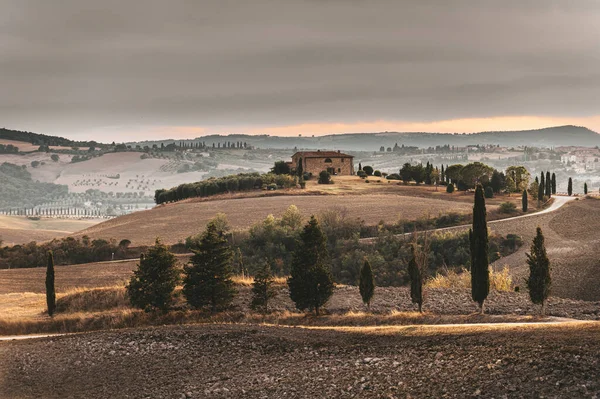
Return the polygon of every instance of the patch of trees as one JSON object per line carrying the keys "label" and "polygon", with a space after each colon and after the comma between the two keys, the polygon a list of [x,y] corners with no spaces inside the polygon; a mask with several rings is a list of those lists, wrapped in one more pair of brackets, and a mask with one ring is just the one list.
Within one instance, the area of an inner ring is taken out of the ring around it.
{"label": "patch of trees", "polygon": [[219,194],[255,190],[265,188],[269,185],[274,184],[279,188],[289,188],[295,186],[296,183],[294,177],[287,175],[278,175],[270,173],[266,174],[252,173],[242,173],[235,175],[231,175],[219,178],[213,178],[193,183],[182,184],[167,190],[161,189],[155,191],[155,203],[160,204],[170,202],[174,202],[189,198],[202,197],[206,197]]}
{"label": "patch of trees", "polygon": [[7,246],[0,249],[0,269],[17,268],[25,268],[40,267],[46,264],[47,255],[50,250],[53,254],[53,258],[57,265],[72,264],[78,264],[102,261],[107,261],[113,259],[125,259],[130,257],[130,251],[128,250],[129,240],[123,240],[118,243],[114,240],[105,240],[101,239],[91,240],[85,236],[80,239],[69,237],[63,238],[59,240],[56,239],[46,243],[40,244],[33,242],[21,245]]}
{"label": "patch of trees", "polygon": [[100,146],[101,145],[94,141],[75,141],[61,137],[34,133],[30,132],[6,129],[4,128],[0,128],[0,138],[10,140],[26,142],[33,144],[31,145],[48,146],[82,147]]}
{"label": "patch of trees", "polygon": [[0,144],[0,154],[15,154],[19,152],[19,148],[10,144],[6,145],[2,144]]}
{"label": "patch of trees", "polygon": [[59,185],[51,183],[42,183],[33,181],[29,172],[23,167],[8,163],[4,163],[0,165],[0,185],[2,193],[0,197],[0,208],[9,208],[17,205],[24,208],[33,206],[48,202],[61,196],[68,194],[68,187],[65,185]]}

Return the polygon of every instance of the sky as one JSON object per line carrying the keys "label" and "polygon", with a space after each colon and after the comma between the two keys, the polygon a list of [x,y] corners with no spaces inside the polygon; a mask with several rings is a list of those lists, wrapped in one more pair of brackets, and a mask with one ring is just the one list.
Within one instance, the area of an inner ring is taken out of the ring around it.
{"label": "sky", "polygon": [[493,130],[514,130],[573,124],[600,131],[600,1],[592,0],[470,0],[389,0],[175,0],[165,1],[143,0],[0,0],[0,126],[79,139],[111,141],[196,137],[216,133],[234,133],[292,135],[392,131],[470,132]]}

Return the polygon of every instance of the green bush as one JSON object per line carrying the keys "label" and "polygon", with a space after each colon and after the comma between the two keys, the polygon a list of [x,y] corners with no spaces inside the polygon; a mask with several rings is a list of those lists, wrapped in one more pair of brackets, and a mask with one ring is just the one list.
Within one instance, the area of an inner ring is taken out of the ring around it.
{"label": "green bush", "polygon": [[318,185],[319,184],[331,184],[334,182],[332,182],[330,173],[324,170],[319,173]]}
{"label": "green bush", "polygon": [[448,184],[446,188],[446,192],[452,194],[454,191],[455,190],[454,185],[450,183],[451,184]]}
{"label": "green bush", "polygon": [[361,178],[366,178],[367,174],[362,170],[360,170],[355,174]]}
{"label": "green bush", "polygon": [[509,214],[517,212],[516,211],[516,207],[513,203],[509,202],[504,202],[500,204],[499,209],[500,212],[503,213]]}
{"label": "green bush", "polygon": [[487,186],[485,189],[484,194],[485,198],[493,198],[494,194],[493,190],[491,186]]}
{"label": "green bush", "polygon": [[373,173],[373,175],[377,177],[381,177],[382,175],[382,174],[379,170],[375,170]]}
{"label": "green bush", "polygon": [[372,167],[367,165],[363,167],[363,171],[369,176],[373,175],[373,173],[374,169]]}

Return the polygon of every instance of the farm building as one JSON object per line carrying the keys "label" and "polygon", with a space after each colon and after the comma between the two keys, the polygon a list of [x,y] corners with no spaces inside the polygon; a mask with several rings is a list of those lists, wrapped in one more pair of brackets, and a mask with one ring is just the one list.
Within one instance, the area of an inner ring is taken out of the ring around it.
{"label": "farm building", "polygon": [[353,156],[342,153],[339,151],[312,151],[296,152],[292,157],[291,167],[296,170],[301,165],[303,171],[318,175],[321,171],[325,170],[334,175],[353,175],[354,173]]}

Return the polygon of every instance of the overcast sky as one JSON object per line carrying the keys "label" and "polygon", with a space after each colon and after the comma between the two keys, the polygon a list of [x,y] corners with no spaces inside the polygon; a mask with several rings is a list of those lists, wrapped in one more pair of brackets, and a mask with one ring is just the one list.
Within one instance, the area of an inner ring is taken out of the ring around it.
{"label": "overcast sky", "polygon": [[319,134],[344,132],[397,130],[469,131],[539,127],[571,123],[600,130],[600,0],[417,1],[341,0],[218,0],[212,1],[88,0],[0,0],[0,126],[72,137],[114,140],[139,139],[148,136],[194,137],[202,134],[234,132],[285,134]]}

